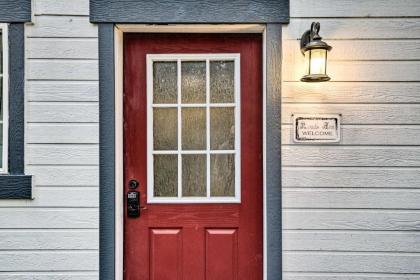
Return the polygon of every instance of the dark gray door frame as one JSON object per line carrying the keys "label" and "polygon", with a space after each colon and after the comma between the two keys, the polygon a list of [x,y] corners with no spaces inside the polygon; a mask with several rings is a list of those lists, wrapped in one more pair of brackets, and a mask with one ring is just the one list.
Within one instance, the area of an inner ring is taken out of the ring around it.
{"label": "dark gray door frame", "polygon": [[[100,93],[99,97],[100,115],[100,250],[100,280],[107,280],[115,279],[115,248],[116,244],[115,233],[115,174],[115,160],[116,156],[115,137],[116,126],[115,119],[115,82],[114,24],[102,22],[99,26],[99,87]],[[267,280],[281,280],[282,264],[281,183],[281,125],[280,121],[281,97],[281,24],[267,24],[265,33],[266,45],[266,93],[265,116],[266,136],[265,145],[266,155],[265,160],[266,184],[266,242]]]}

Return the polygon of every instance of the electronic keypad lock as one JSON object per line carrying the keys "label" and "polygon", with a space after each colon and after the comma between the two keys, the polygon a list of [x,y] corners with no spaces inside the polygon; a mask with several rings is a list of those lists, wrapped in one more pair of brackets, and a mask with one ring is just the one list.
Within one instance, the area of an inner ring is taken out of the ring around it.
{"label": "electronic keypad lock", "polygon": [[139,217],[140,215],[140,193],[136,191],[131,191],[127,193],[127,213],[128,217]]}

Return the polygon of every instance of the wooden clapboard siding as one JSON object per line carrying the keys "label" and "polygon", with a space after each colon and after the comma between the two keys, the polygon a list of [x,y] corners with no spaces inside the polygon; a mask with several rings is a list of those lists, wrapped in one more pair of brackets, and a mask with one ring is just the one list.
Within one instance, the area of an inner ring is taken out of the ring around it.
{"label": "wooden clapboard siding", "polygon": [[[329,18],[317,19],[322,21],[320,34],[325,40],[332,39],[420,39],[420,22],[419,18],[394,17],[392,18]],[[295,18],[291,20],[289,25],[285,25],[283,36],[284,39],[300,39],[304,31],[310,28],[311,23],[318,18]],[[307,7],[302,7],[302,10],[307,10]],[[319,5],[326,5],[323,3],[319,3]],[[389,2],[390,0],[385,1]]]}
{"label": "wooden clapboard siding", "polygon": [[0,200],[0,280],[10,279],[23,280],[99,280],[98,271],[99,216],[98,205],[99,201],[98,132],[98,55],[97,26],[89,23],[89,0],[64,1],[60,0],[33,0],[33,24],[25,26],[26,38],[26,90],[26,173],[34,175],[33,200]]}
{"label": "wooden clapboard siding", "polygon": [[292,120],[291,115],[297,113],[342,113],[342,124],[382,124],[407,125],[420,124],[420,104],[350,104],[330,104],[326,103],[312,104],[299,104],[290,103],[282,105],[282,124],[290,124]]}
{"label": "wooden clapboard siding", "polygon": [[75,102],[32,102],[28,104],[28,108],[29,122],[40,123],[97,123],[99,118],[98,106],[98,102],[87,102],[89,103]]}
{"label": "wooden clapboard siding", "polygon": [[420,232],[383,231],[369,231],[345,230],[339,231],[317,230],[285,230],[283,238],[289,242],[284,242],[284,251],[342,251],[375,252],[388,252],[392,251],[397,252],[405,252],[420,253],[420,244],[418,240],[420,237]]}
{"label": "wooden clapboard siding", "polygon": [[284,260],[283,262],[285,269],[292,271],[300,269],[302,260],[305,264],[305,271],[312,272],[343,272],[376,273],[399,273],[403,274],[408,273],[420,273],[420,254],[412,253],[386,253],[382,252],[378,253],[368,252],[370,253],[348,252],[286,252],[284,255]]}
{"label": "wooden clapboard siding", "polygon": [[322,187],[355,188],[388,188],[415,189],[419,188],[420,172],[420,168],[388,167],[299,167],[283,167],[282,186],[286,188]]}
{"label": "wooden clapboard siding", "polygon": [[79,102],[88,101],[98,101],[99,86],[97,81],[43,81],[33,80],[31,81],[27,81],[27,91],[28,101],[75,101]]}
{"label": "wooden clapboard siding", "polygon": [[397,231],[416,231],[420,230],[420,211],[415,210],[363,209],[332,209],[284,209],[284,229],[334,230],[379,230],[384,231],[388,230]]}
{"label": "wooden clapboard siding", "polygon": [[[343,125],[341,128],[342,138],[341,145],[386,145],[413,146],[420,145],[420,126],[416,125]],[[283,125],[282,130],[282,144],[289,145],[293,144],[293,134],[292,125]],[[395,136],[400,135],[400,138]]]}
{"label": "wooden clapboard siding", "polygon": [[[79,60],[86,59],[98,59],[98,44],[96,38],[83,38],[79,39],[67,38],[28,38],[27,41],[27,57],[33,59],[47,58],[54,59],[75,59]],[[54,48],[51,48],[51,45],[54,45]]]}
{"label": "wooden clapboard siding", "polygon": [[55,144],[28,144],[27,147],[28,155],[27,160],[27,164],[32,165],[47,165],[98,165],[99,155],[99,150],[97,145],[87,144],[61,144],[63,145]]}
{"label": "wooden clapboard siding", "polygon": [[349,82],[309,84],[300,82],[284,82],[282,88],[282,99],[283,103],[349,103],[353,104],[396,103],[420,103],[420,82],[400,82],[396,83],[390,82],[370,82]]}
{"label": "wooden clapboard siding", "polygon": [[[420,115],[420,62],[420,3],[415,0],[394,1],[390,0],[350,0],[336,1],[290,0],[291,23],[283,28],[282,140],[283,234],[283,280],[412,280],[420,278],[420,222],[420,131],[419,127]],[[293,143],[291,117],[292,113],[342,113],[342,142],[330,145],[298,145]],[[328,72],[332,79],[329,83],[310,84],[298,82],[303,73],[303,57],[299,49],[299,39],[302,33],[309,28],[312,21],[321,21],[321,36],[334,47],[329,55]]]}
{"label": "wooden clapboard siding", "polygon": [[[367,61],[371,60],[390,61],[400,61],[419,60],[420,54],[419,39],[404,40],[400,39],[388,40],[372,39],[374,40],[328,40],[333,46],[334,51],[329,53],[328,57],[329,61]],[[291,62],[294,60],[303,62],[304,58],[300,51],[300,40],[284,40],[283,45],[284,62]]]}
{"label": "wooden clapboard siding", "polygon": [[35,16],[35,24],[32,26],[28,26],[26,31],[29,38],[96,38],[98,34],[97,26],[93,25],[89,23],[89,18],[80,16]]}
{"label": "wooden clapboard siding", "polygon": [[[62,250],[58,251],[3,251],[0,255],[0,263],[2,263],[2,271],[6,272],[9,271],[16,271],[20,270],[25,271],[67,271],[71,270],[88,271],[95,271],[98,269],[97,254],[96,250]],[[42,263],[38,261],[42,259]]]}
{"label": "wooden clapboard siding", "polygon": [[72,270],[74,271],[68,271],[52,272],[48,271],[42,272],[0,272],[0,280],[8,280],[12,279],[17,280],[97,280],[99,276],[97,272],[83,271],[79,272]]}
{"label": "wooden clapboard siding", "polygon": [[76,16],[84,15],[89,16],[89,1],[83,0],[74,0],[70,1],[64,0],[36,0],[33,8],[35,15],[78,15]]}
{"label": "wooden clapboard siding", "polygon": [[56,187],[42,187],[38,186],[34,191],[34,196],[37,198],[32,201],[28,200],[19,201],[21,200],[8,200],[1,204],[0,208],[15,207],[25,207],[29,208],[38,207],[63,208],[97,208],[99,205],[99,193],[97,187],[72,187],[68,186]]}
{"label": "wooden clapboard siding", "polygon": [[[336,82],[361,82],[366,81],[373,82],[377,81],[386,82],[394,81],[395,82],[416,82],[420,81],[420,78],[418,74],[420,71],[420,61],[329,61],[328,66],[328,72],[331,77],[331,81]],[[296,60],[297,64],[285,63],[283,67],[283,80],[286,82],[294,82],[299,81],[304,70],[304,63],[299,63],[297,58]]]}
{"label": "wooden clapboard siding", "polygon": [[387,0],[383,1],[377,0],[378,1],[355,0],[342,0],[338,1],[334,0],[323,0],[321,4],[318,0],[294,0],[290,2],[290,12],[292,18],[307,17],[305,18],[338,17],[342,18],[351,17],[411,17],[418,17],[420,13],[420,9],[417,0],[405,0],[395,1]]}
{"label": "wooden clapboard siding", "polygon": [[297,208],[303,209],[319,208],[326,209],[331,208],[362,209],[370,208],[371,209],[411,209],[420,210],[420,190],[416,189],[387,189],[375,188],[371,189],[365,188],[346,189],[340,188],[322,188],[283,188],[283,207],[292,209]]}
{"label": "wooden clapboard siding", "polygon": [[60,165],[30,165],[26,167],[29,174],[36,174],[36,184],[39,186],[74,186],[81,187],[85,186],[90,187],[97,187],[99,183],[99,167],[95,165],[91,166],[83,165],[78,166]]}
{"label": "wooden clapboard siding", "polygon": [[283,166],[347,166],[386,167],[420,167],[420,147],[390,147],[348,146],[336,146],[326,145],[322,146],[300,145],[294,145],[290,146],[282,146]]}
{"label": "wooden clapboard siding", "polygon": [[74,60],[70,59],[64,60],[55,60],[35,59],[31,59],[26,62],[27,68],[28,78],[31,80],[77,80],[81,81],[86,80],[98,80],[98,65],[97,61],[87,60]]}
{"label": "wooden clapboard siding", "polygon": [[37,229],[39,230],[31,229],[23,230],[11,229],[2,229],[0,232],[0,245],[3,250],[51,250],[76,250],[80,249],[85,250],[93,250],[98,249],[98,242],[97,238],[99,233],[97,229],[77,229],[73,230],[53,229]]}
{"label": "wooden clapboard siding", "polygon": [[98,144],[98,124],[94,123],[93,124],[89,123],[88,124],[80,123],[75,124],[73,123],[68,124],[64,123],[60,124],[30,123],[27,127],[28,135],[27,144],[44,143],[56,143],[69,144],[74,143],[78,144],[87,143],[93,144],[94,143]]}
{"label": "wooden clapboard siding", "polygon": [[19,208],[15,207],[13,208],[0,208],[0,229],[10,229],[14,228],[19,229],[77,229],[79,228],[84,229],[98,229],[98,213],[97,209],[66,209],[44,208]]}
{"label": "wooden clapboard siding", "polygon": [[288,280],[417,280],[418,278],[417,274],[407,274],[373,273],[327,273],[305,272],[287,272],[283,274],[283,279]]}

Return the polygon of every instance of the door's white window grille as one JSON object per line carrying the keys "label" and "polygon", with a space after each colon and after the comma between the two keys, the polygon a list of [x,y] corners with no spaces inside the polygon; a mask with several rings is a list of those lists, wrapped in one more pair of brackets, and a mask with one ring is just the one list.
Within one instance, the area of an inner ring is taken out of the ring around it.
{"label": "door's white window grille", "polygon": [[240,54],[160,54],[158,55],[147,55],[147,87],[148,179],[148,203],[240,203]]}

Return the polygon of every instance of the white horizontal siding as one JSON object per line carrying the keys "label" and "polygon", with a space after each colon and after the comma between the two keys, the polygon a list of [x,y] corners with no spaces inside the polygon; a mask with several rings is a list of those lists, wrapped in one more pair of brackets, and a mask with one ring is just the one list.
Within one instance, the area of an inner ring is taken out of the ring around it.
{"label": "white horizontal siding", "polygon": [[5,230],[0,230],[0,245],[3,250],[66,250],[76,250],[80,249],[85,250],[93,250],[98,249],[98,230],[94,229],[59,230],[47,229],[36,230],[32,229],[20,230],[13,229]]}
{"label": "white horizontal siding", "polygon": [[414,189],[419,188],[420,176],[420,168],[382,167],[299,167],[283,167],[282,187],[294,187],[298,188],[303,187],[328,187],[351,188],[410,188]]}
{"label": "white horizontal siding", "polygon": [[27,75],[30,80],[76,80],[80,81],[85,80],[98,80],[98,62],[90,60],[56,60],[34,59],[28,59],[27,62]]}
{"label": "white horizontal siding", "polygon": [[[2,263],[2,271],[6,272],[9,271],[69,271],[73,270],[78,271],[94,271],[98,270],[97,254],[96,250],[86,250],[82,251],[78,250],[75,251],[71,250],[63,250],[59,251],[3,251],[0,255],[0,263]],[[42,259],[42,262],[38,261]]]}
{"label": "white horizontal siding", "polygon": [[66,0],[37,0],[34,4],[34,14],[37,15],[79,15],[77,16],[84,15],[89,15],[89,1],[83,0],[74,0],[70,1]]}
{"label": "white horizontal siding", "polygon": [[[98,44],[96,38],[77,39],[71,38],[28,38],[27,41],[27,57],[33,59],[47,58],[52,59],[75,59],[79,60],[84,59],[98,59]],[[51,48],[51,45],[54,45],[54,48]]]}
{"label": "white horizontal siding", "polygon": [[361,104],[390,103],[394,103],[398,104],[407,103],[420,103],[420,96],[418,93],[420,90],[420,82],[408,82],[388,83],[367,81],[369,82],[349,82],[310,84],[299,82],[284,82],[282,88],[282,99],[283,103],[342,103]]}
{"label": "white horizontal siding", "polygon": [[99,165],[99,150],[97,145],[85,144],[87,145],[65,144],[61,145],[53,144],[31,144],[27,146],[28,155],[27,158],[27,164],[32,165]]}
{"label": "white horizontal siding", "polygon": [[387,230],[416,231],[420,230],[420,211],[412,210],[355,209],[356,210],[342,209],[335,209],[285,209],[283,214],[284,222],[283,228],[286,229],[335,230]]}
{"label": "white horizontal siding", "polygon": [[15,207],[19,207],[21,208],[26,207],[30,208],[35,207],[66,208],[97,208],[99,205],[99,196],[97,187],[71,187],[67,186],[57,187],[41,187],[38,185],[34,192],[35,199],[33,201],[27,200],[8,200],[1,204],[0,208]]}
{"label": "white horizontal siding", "polygon": [[[408,18],[403,17],[399,18],[324,18],[319,20],[322,22],[320,35],[326,40],[335,39],[406,39],[420,39],[420,20],[417,18]],[[300,39],[304,31],[310,28],[311,24],[317,18],[293,18],[283,31],[283,39]],[[331,9],[323,3],[317,3],[325,9]],[[301,9],[307,11],[307,7],[302,6]],[[381,0],[373,0],[377,2]]]}
{"label": "white horizontal siding", "polygon": [[[405,145],[420,146],[420,126],[416,125],[343,125],[341,128],[342,138],[341,145],[398,145],[402,146]],[[292,125],[283,125],[282,130],[282,143],[286,145],[293,144],[293,134]]]}
{"label": "white horizontal siding", "polygon": [[[283,279],[290,280],[409,280],[420,279],[420,195],[420,132],[419,128],[420,114],[420,75],[420,2],[416,0],[393,1],[389,0],[346,0],[340,1],[290,0],[291,23],[283,28],[282,140],[283,232]],[[342,113],[342,142],[330,145],[297,145],[292,142],[293,131],[291,115],[297,113]],[[312,21],[318,21],[322,24],[320,34],[333,48],[329,55],[328,72],[332,82],[315,84],[302,83],[298,80],[303,74],[304,61],[299,46],[299,39],[302,33],[309,28]]]}
{"label": "white horizontal siding", "polygon": [[99,86],[97,81],[45,81],[33,80],[31,81],[27,81],[27,100],[30,101],[74,101],[78,102],[85,101],[98,101]]}
{"label": "white horizontal siding", "polygon": [[342,251],[391,252],[407,252],[420,253],[420,244],[418,241],[420,237],[420,232],[382,231],[362,231],[352,230],[348,231],[318,230],[285,230],[283,233],[283,239],[287,240],[284,244],[283,250],[288,251]]}
{"label": "white horizontal siding", "polygon": [[283,146],[282,153],[284,166],[353,166],[394,167],[420,167],[420,147],[379,147],[375,147],[335,146],[326,146],[295,145],[291,146]]}
{"label": "white horizontal siding", "polygon": [[305,272],[287,272],[283,274],[283,280],[418,280],[418,274],[407,274],[373,273],[327,273]]}
{"label": "white horizontal siding", "polygon": [[98,280],[99,211],[98,122],[98,55],[97,26],[89,22],[89,0],[64,1],[60,0],[33,0],[33,24],[25,25],[26,73],[25,93],[26,99],[26,173],[34,175],[33,200],[0,200],[0,280]]}
{"label": "white horizontal siding", "polygon": [[96,38],[98,34],[97,26],[90,24],[89,17],[73,16],[60,16],[36,16],[34,22],[35,24],[32,26],[28,26],[26,31],[28,38]]}
{"label": "white horizontal siding", "polygon": [[[386,40],[375,39],[371,40],[328,40],[333,46],[334,51],[330,52],[328,57],[329,61],[367,61],[371,60],[390,61],[418,60],[420,54],[419,39],[413,39],[409,40],[405,39],[400,39]],[[284,40],[283,45],[284,62],[302,61],[305,59],[300,52],[300,41],[295,39]]]}
{"label": "white horizontal siding", "polygon": [[400,1],[384,0],[369,1],[363,0],[342,0],[338,1],[334,0],[324,0],[320,2],[316,0],[290,0],[290,9],[291,17],[295,18],[298,17],[316,18],[325,17],[338,17],[342,18],[351,17],[410,17],[418,17],[420,13],[420,8],[417,0],[398,0]]}
{"label": "white horizontal siding", "polygon": [[39,186],[78,186],[97,187],[99,183],[99,167],[95,165],[91,166],[84,165],[78,166],[54,165],[29,165],[26,170],[30,174],[36,174],[36,184]]}
{"label": "white horizontal siding", "polygon": [[0,280],[11,280],[9,279],[18,280],[95,280],[99,279],[98,273],[96,272],[83,271],[83,272],[70,271],[50,272],[36,272],[32,271],[30,272],[0,272]]}
{"label": "white horizontal siding", "polygon": [[55,102],[32,102],[28,104],[28,114],[29,118],[28,121],[32,123],[92,123],[90,122],[97,123],[99,120],[99,108],[97,102],[81,103],[82,102],[75,103],[65,102],[61,103]]}
{"label": "white horizontal siding", "polygon": [[399,273],[403,274],[408,273],[420,273],[420,254],[412,253],[370,253],[348,252],[286,252],[284,255],[284,264],[285,270],[292,271],[300,270],[302,266],[301,263],[305,262],[304,271],[311,272],[322,272],[326,271],[331,272],[348,272],[371,273]]}
{"label": "white horizontal siding", "polygon": [[44,208],[0,208],[0,229],[50,229],[48,228],[55,229],[98,229],[98,213],[97,209],[66,209]]}
{"label": "white horizontal siding", "polygon": [[387,189],[389,190],[375,188],[371,189],[355,188],[357,189],[325,188],[304,188],[292,189],[283,188],[283,207],[286,208],[329,208],[364,209],[368,208],[373,209],[413,209],[420,210],[420,189]]}
{"label": "white horizontal siding", "polygon": [[76,123],[78,124],[70,123],[71,124],[66,123],[60,124],[30,123],[27,127],[28,134],[29,136],[27,140],[27,144],[43,143],[47,143],[51,144],[58,143],[65,143],[69,144],[74,143],[90,143],[88,144],[98,143],[98,138],[99,130],[98,123],[90,124]]}
{"label": "white horizontal siding", "polygon": [[282,123],[290,124],[292,120],[292,114],[301,113],[342,113],[342,124],[394,124],[398,125],[411,124],[420,124],[420,104],[338,104],[327,104],[323,103],[315,104],[299,104],[290,103],[282,105]]}

